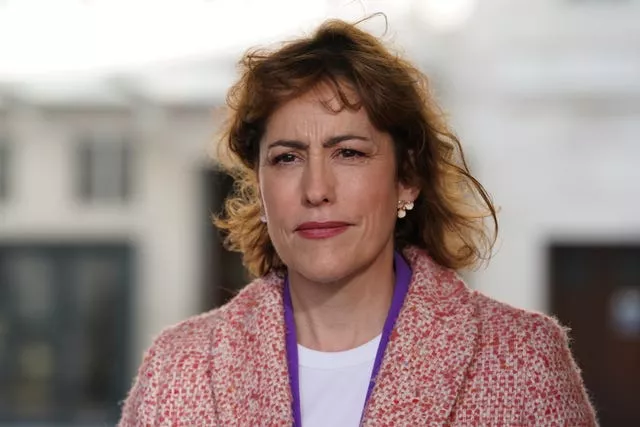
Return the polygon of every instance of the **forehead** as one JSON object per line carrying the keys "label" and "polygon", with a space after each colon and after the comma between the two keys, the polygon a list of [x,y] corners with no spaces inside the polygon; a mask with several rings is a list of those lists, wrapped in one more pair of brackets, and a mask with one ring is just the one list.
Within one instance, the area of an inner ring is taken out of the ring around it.
{"label": "forehead", "polygon": [[[320,84],[302,95],[287,101],[274,110],[267,123],[265,137],[275,133],[291,133],[328,132],[334,129],[342,129],[347,128],[351,130],[370,131],[373,127],[364,108],[351,109],[343,104],[336,89],[326,84]],[[348,100],[352,104],[357,104],[359,100],[357,94],[347,87],[342,87]]]}

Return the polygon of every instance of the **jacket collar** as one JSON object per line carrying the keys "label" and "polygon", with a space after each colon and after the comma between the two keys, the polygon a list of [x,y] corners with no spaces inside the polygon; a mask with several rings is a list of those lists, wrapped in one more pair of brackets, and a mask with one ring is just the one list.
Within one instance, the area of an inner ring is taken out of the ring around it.
{"label": "jacket collar", "polygon": [[409,248],[403,253],[412,267],[413,274],[410,289],[388,345],[380,372],[365,414],[364,425],[440,425],[445,424],[455,404],[458,393],[463,384],[467,368],[471,362],[475,349],[478,327],[469,289],[454,271],[441,267],[423,252],[414,248]]}
{"label": "jacket collar", "polygon": [[[408,248],[403,252],[413,271],[410,289],[391,336],[374,389],[366,409],[363,425],[383,424],[391,425],[422,424],[443,424],[448,419],[464,380],[466,370],[472,359],[478,331],[470,292],[456,273],[437,264],[423,251],[415,248]],[[292,425],[291,397],[285,347],[285,330],[283,318],[282,278],[272,273],[256,281],[243,290],[231,303],[220,310],[224,321],[215,326],[212,347],[212,372],[214,397],[220,425]]]}

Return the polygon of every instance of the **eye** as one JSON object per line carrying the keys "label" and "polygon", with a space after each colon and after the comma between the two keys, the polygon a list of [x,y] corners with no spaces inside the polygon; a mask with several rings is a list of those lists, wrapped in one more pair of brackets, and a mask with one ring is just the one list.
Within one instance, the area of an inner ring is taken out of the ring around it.
{"label": "eye", "polygon": [[273,164],[282,164],[291,163],[295,162],[297,158],[294,154],[290,153],[283,153],[273,158],[272,161]]}
{"label": "eye", "polygon": [[347,148],[338,150],[338,155],[339,155],[344,158],[352,158],[363,157],[364,155],[365,154],[357,150],[351,149],[345,149]]}

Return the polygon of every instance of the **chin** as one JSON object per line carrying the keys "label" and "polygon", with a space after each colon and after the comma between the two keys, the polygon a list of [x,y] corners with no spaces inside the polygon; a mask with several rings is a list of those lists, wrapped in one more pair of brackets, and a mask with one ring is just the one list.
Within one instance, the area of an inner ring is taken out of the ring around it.
{"label": "chin", "polygon": [[318,283],[329,283],[336,282],[350,275],[355,268],[354,261],[351,256],[342,254],[334,250],[335,251],[312,251],[315,253],[298,254],[294,254],[289,267],[308,280]]}
{"label": "chin", "polygon": [[333,283],[351,275],[357,269],[356,260],[352,259],[352,256],[334,252],[325,254],[316,254],[304,256],[295,256],[293,261],[290,265],[296,272],[310,281],[318,283]]}
{"label": "chin", "polygon": [[349,275],[352,271],[351,269],[347,269],[335,270],[330,272],[326,270],[320,270],[316,268],[310,268],[308,269],[302,268],[296,271],[299,274],[309,281],[314,283],[323,284],[327,284],[336,283],[340,281]]}

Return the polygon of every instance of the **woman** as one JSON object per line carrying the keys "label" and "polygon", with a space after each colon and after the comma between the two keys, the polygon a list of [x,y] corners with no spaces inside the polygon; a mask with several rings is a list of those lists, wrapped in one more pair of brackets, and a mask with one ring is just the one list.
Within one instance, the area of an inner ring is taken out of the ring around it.
{"label": "woman", "polygon": [[[226,203],[226,214],[216,222],[227,234],[230,247],[242,253],[246,267],[258,277],[227,305],[172,327],[159,336],[147,354],[123,410],[121,425],[240,426],[473,425],[595,425],[595,417],[569,349],[565,332],[553,319],[504,305],[467,288],[455,271],[479,263],[490,252],[497,226],[496,212],[485,190],[469,172],[458,141],[441,120],[427,90],[424,77],[412,65],[387,51],[376,38],[343,21],[327,21],[310,37],[293,41],[274,51],[249,53],[244,59],[244,73],[227,98],[232,113],[223,141],[231,171],[237,179],[237,194]],[[492,228],[484,228],[488,217]]]}

